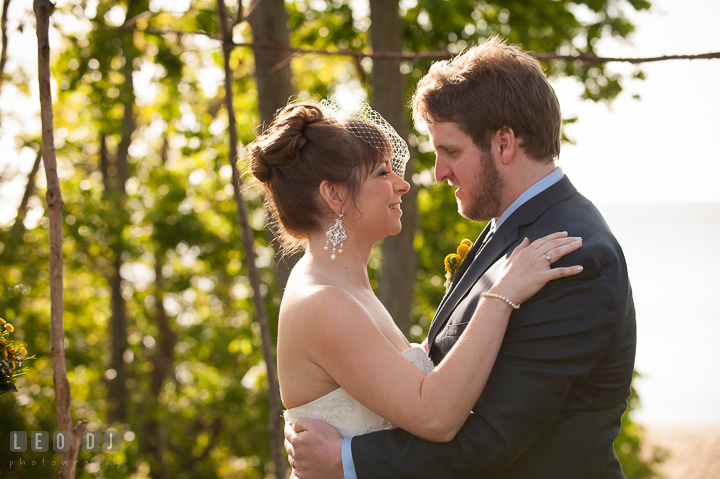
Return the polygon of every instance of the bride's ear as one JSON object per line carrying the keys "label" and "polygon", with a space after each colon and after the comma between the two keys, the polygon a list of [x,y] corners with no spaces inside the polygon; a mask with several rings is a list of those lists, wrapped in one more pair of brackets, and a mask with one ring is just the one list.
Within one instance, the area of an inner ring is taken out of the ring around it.
{"label": "bride's ear", "polygon": [[342,208],[346,191],[344,187],[326,180],[323,180],[318,188],[322,199],[331,211],[332,210],[336,216],[342,212]]}

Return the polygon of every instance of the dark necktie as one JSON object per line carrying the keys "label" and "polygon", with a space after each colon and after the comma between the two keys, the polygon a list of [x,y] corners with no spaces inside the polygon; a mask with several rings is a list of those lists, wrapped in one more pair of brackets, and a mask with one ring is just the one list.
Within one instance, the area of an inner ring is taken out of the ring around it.
{"label": "dark necktie", "polygon": [[494,235],[495,229],[493,228],[483,240],[480,247],[479,247],[477,251],[474,259],[476,259],[483,250],[486,245],[491,239]]}

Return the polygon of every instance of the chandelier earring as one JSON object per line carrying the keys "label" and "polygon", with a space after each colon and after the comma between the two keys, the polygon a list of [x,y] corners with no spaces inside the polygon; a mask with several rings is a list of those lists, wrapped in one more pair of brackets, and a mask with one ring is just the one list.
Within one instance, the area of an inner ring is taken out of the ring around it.
{"label": "chandelier earring", "polygon": [[336,249],[339,244],[339,248],[337,250],[338,254],[343,252],[343,246],[344,242],[347,238],[342,219],[343,215],[341,212],[337,220],[336,218],[334,225],[326,232],[327,239],[323,250],[329,250],[329,244],[332,243],[332,249],[331,260],[336,260]]}

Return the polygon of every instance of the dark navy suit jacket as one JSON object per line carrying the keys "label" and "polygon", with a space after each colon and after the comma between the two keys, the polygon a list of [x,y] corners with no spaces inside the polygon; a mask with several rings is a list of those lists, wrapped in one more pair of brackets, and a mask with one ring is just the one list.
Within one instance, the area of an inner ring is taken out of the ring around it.
{"label": "dark navy suit jacket", "polygon": [[[553,281],[513,312],[497,359],[486,386],[464,426],[452,441],[444,443],[429,442],[399,429],[358,436],[352,439],[352,451],[358,479],[399,478],[605,479],[625,478],[613,448],[627,404],[633,374],[636,340],[635,313],[625,260],[619,245],[597,209],[565,178],[531,199],[509,216],[475,259],[464,263],[437,311],[429,332],[430,356],[435,364],[440,363],[465,329],[482,295],[492,286],[504,258],[527,236],[531,241],[560,230],[583,238],[583,247],[556,262],[555,266],[584,265],[582,274]],[[469,253],[471,259],[487,234],[487,228]]]}

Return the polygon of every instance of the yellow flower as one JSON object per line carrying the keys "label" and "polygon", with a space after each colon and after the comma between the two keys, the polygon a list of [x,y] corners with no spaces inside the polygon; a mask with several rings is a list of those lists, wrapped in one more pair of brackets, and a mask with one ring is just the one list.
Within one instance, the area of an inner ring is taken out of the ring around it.
{"label": "yellow flower", "polygon": [[8,354],[12,354],[15,350],[16,349],[12,346],[8,346],[7,349]]}
{"label": "yellow flower", "polygon": [[27,356],[27,350],[23,347],[22,346],[19,350],[20,354],[24,356]]}
{"label": "yellow flower", "polygon": [[14,332],[14,328],[12,324],[8,323],[6,323],[5,325],[4,323],[4,328],[9,332],[11,333]]}
{"label": "yellow flower", "polygon": [[469,239],[463,239],[457,248],[456,253],[452,253],[446,256],[444,261],[445,265],[446,280],[445,287],[448,288],[452,279],[459,269],[465,257],[470,249],[473,245]]}
{"label": "yellow flower", "polygon": [[14,370],[16,369],[16,363],[15,361],[11,361],[13,371]]}
{"label": "yellow flower", "polygon": [[3,358],[6,359],[8,359],[8,353],[5,349],[2,354],[3,354]]}
{"label": "yellow flower", "polygon": [[3,325],[7,322],[2,318],[0,318],[0,325]]}
{"label": "yellow flower", "polygon": [[458,254],[452,253],[445,256],[445,262],[446,270],[454,272],[460,263],[462,258]]}

